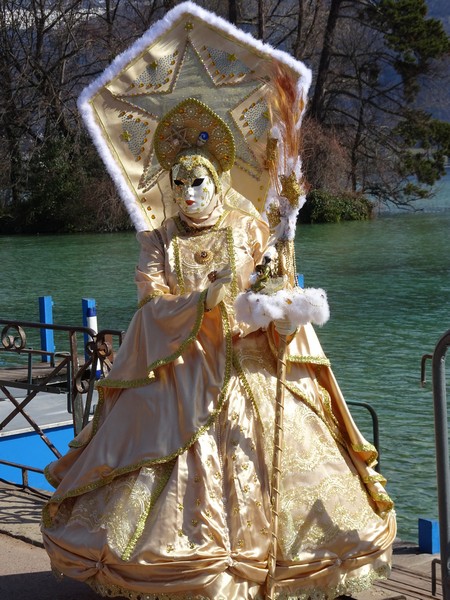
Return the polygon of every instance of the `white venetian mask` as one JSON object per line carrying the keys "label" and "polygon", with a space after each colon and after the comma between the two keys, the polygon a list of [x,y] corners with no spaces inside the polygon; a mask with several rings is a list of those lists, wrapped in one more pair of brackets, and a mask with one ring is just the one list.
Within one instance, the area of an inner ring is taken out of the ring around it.
{"label": "white venetian mask", "polygon": [[200,216],[208,212],[208,209],[215,195],[215,184],[207,168],[202,165],[197,165],[191,170],[184,165],[176,164],[172,170],[172,182],[174,199],[180,210],[184,214],[191,217]]}

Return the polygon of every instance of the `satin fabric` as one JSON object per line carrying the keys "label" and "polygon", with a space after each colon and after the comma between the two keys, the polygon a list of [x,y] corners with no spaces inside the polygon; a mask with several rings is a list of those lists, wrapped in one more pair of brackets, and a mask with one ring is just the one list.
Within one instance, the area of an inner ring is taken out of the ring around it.
{"label": "satin fabric", "polygon": [[[138,234],[142,252],[135,276],[141,305],[131,323],[108,378],[99,383],[100,400],[95,417],[72,443],[70,452],[47,468],[47,476],[57,489],[44,511],[42,534],[54,571],[86,582],[102,595],[134,598],[196,598],[236,600],[264,598],[271,525],[270,497],[276,388],[276,332],[256,330],[235,321],[232,302],[239,291],[247,288],[249,276],[261,259],[269,233],[264,223],[234,210],[225,212],[214,226],[195,233],[171,218],[160,230]],[[384,479],[372,469],[377,454],[356,428],[312,326],[302,327],[290,345],[285,391],[285,411],[276,592],[276,598],[329,598],[367,588],[376,578],[388,576],[391,546],[396,532],[392,504],[383,487]],[[230,263],[234,277],[223,304],[206,313],[203,308],[209,273]]]}

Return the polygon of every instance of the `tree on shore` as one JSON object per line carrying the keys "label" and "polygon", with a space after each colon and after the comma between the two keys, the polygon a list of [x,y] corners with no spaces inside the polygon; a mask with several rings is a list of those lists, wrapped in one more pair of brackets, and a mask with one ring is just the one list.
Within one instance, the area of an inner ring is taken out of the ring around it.
{"label": "tree on shore", "polygon": [[[307,117],[304,124],[304,166],[311,188],[341,197],[343,192],[407,206],[415,198],[426,197],[432,184],[443,174],[445,156],[450,154],[450,124],[434,115],[418,102],[430,81],[436,82],[445,73],[443,59],[450,56],[450,43],[440,20],[428,18],[426,0],[229,0],[225,2],[201,0],[198,4],[216,12],[264,41],[290,52],[313,68],[314,77]],[[0,0],[0,154],[3,166],[0,176],[0,232],[120,229],[130,224],[85,134],[76,109],[76,98],[83,87],[104,69],[103,68],[179,0],[83,0]],[[99,201],[99,195],[106,196],[107,202]]]}

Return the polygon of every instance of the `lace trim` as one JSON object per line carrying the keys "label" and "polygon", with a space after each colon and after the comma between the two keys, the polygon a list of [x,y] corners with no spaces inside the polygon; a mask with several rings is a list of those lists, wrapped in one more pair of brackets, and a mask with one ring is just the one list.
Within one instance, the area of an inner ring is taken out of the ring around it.
{"label": "lace trim", "polygon": [[50,465],[47,465],[44,469],[44,475],[47,480],[55,489],[59,486],[59,482],[51,475],[49,468]]}
{"label": "lace trim", "polygon": [[371,587],[377,579],[386,579],[389,577],[391,570],[390,566],[385,564],[378,568],[371,570],[368,574],[347,578],[344,582],[323,589],[315,587],[304,589],[300,589],[296,592],[275,592],[275,600],[331,600],[336,598],[341,595],[352,596]]}
{"label": "lace trim", "polygon": [[[207,597],[202,595],[194,595],[186,593],[180,593],[168,594],[159,592],[155,594],[153,593],[138,592],[124,588],[120,586],[113,584],[108,585],[99,583],[93,578],[84,581],[97,593],[104,597],[116,597],[118,596],[126,598],[130,600],[211,600]],[[221,596],[214,600],[227,600],[225,597]]]}
{"label": "lace trim", "polygon": [[372,475],[363,477],[363,482],[366,483],[375,482],[379,482],[383,484],[383,485],[387,483],[387,482],[386,478],[382,475],[380,474],[376,474],[378,475]]}
{"label": "lace trim", "polygon": [[[85,485],[71,490],[60,496],[54,495],[49,502],[43,509],[43,522],[45,527],[51,527],[52,521],[49,508],[49,504],[59,504],[68,498],[78,496],[108,484],[116,478],[122,475],[135,471],[144,467],[150,467],[154,465],[168,463],[172,461],[182,454],[198,440],[200,436],[208,430],[222,410],[224,405],[229,384],[231,378],[232,360],[232,339],[231,330],[225,306],[221,302],[220,306],[225,337],[226,355],[224,379],[221,391],[218,398],[217,408],[210,412],[209,417],[204,425],[197,430],[186,444],[171,454],[170,455],[149,460],[145,459],[137,463],[113,470],[108,476]],[[96,429],[94,427],[90,440],[95,433]]]}
{"label": "lace trim", "polygon": [[[197,229],[191,228],[181,220],[177,214],[173,219],[180,235],[187,236],[199,236],[203,234],[218,230],[228,211],[225,211],[213,226],[206,227]],[[178,235],[173,235],[172,242],[174,250],[174,259],[175,265],[174,265],[178,283],[180,294],[185,293],[185,287],[181,263],[181,257],[178,239]],[[231,240],[231,244],[233,244],[233,240]]]}
{"label": "lace trim", "polygon": [[161,292],[155,292],[150,294],[149,294],[142,299],[138,304],[138,309],[142,308],[144,305],[157,297],[161,296],[164,294]]}
{"label": "lace trim", "polygon": [[358,453],[369,453],[369,456],[364,460],[368,466],[372,466],[377,463],[378,453],[375,447],[369,443],[364,444],[352,444],[351,446],[352,450]]}
{"label": "lace trim", "polygon": [[239,292],[236,274],[236,264],[234,250],[234,243],[233,232],[232,227],[226,227],[226,234],[228,250],[228,254],[230,261],[230,265],[232,273],[232,280],[230,286],[231,294],[233,302],[236,298]]}
{"label": "lace trim", "polygon": [[330,367],[331,365],[330,361],[326,357],[306,355],[290,355],[286,357],[288,362],[301,363],[313,364],[325,366]]}
{"label": "lace trim", "polygon": [[250,385],[247,379],[237,356],[236,353],[233,353],[233,365],[244,389],[253,406],[256,415],[258,420],[260,421],[263,433],[264,433],[264,429],[257,402]]}
{"label": "lace trim", "polygon": [[298,387],[294,384],[290,382],[284,382],[285,387],[293,394],[308,406],[313,413],[325,424],[331,435],[335,441],[345,447],[346,447],[345,441],[341,435],[336,433],[322,413],[315,407]]}
{"label": "lace trim", "polygon": [[327,389],[322,386],[319,385],[319,389],[321,394],[324,407],[327,413],[335,425],[339,428],[339,423],[334,414],[332,408],[331,398],[330,394]]}
{"label": "lace trim", "polygon": [[181,265],[180,250],[178,240],[178,236],[174,235],[172,239],[172,243],[174,248],[174,257],[175,265],[174,265],[178,283],[180,295],[181,294],[185,293],[185,289],[184,282]]}
{"label": "lace trim", "polygon": [[174,467],[175,461],[166,465],[165,466],[165,471],[161,476],[155,490],[151,494],[137,524],[136,529],[121,557],[125,561],[129,561],[132,553],[143,532],[149,515],[160,495],[167,483]]}

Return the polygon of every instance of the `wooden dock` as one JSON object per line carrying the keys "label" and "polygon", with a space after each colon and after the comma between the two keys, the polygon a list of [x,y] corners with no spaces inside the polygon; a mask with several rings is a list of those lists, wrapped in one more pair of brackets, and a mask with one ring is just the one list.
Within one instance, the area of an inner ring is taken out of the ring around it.
{"label": "wooden dock", "polygon": [[395,542],[394,549],[392,571],[389,579],[376,582],[372,589],[356,595],[356,600],[442,600],[443,596],[442,592],[440,564],[436,569],[436,592],[433,596],[432,574],[433,562],[439,559],[439,554],[429,554],[421,553],[418,546],[412,543]]}

